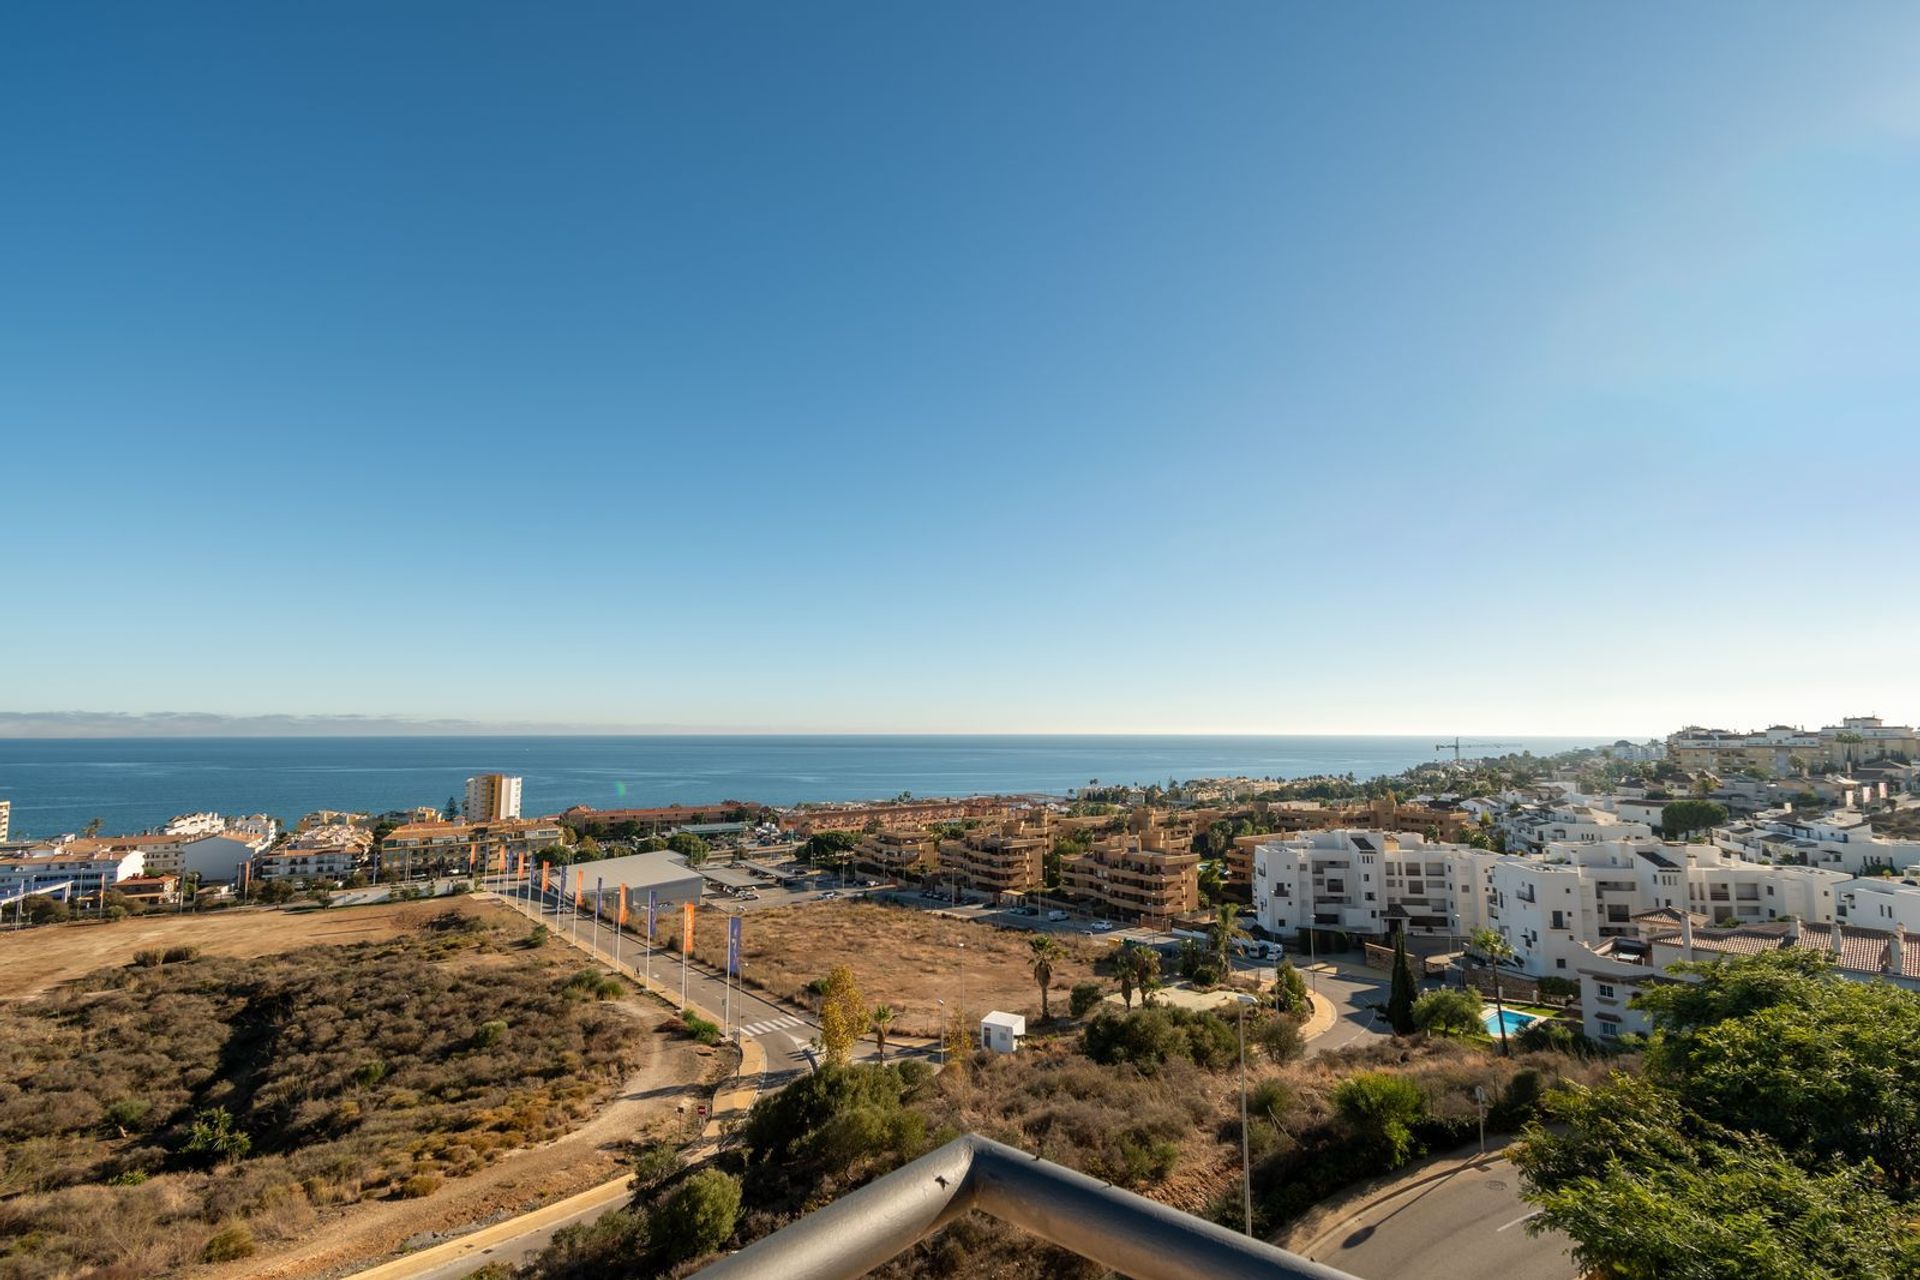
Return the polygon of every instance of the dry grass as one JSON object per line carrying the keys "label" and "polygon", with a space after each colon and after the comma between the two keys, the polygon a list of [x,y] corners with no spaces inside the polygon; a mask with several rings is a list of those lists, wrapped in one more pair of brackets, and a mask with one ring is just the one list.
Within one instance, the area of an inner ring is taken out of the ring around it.
{"label": "dry grass", "polygon": [[[372,1198],[416,1196],[479,1170],[511,1150],[555,1138],[586,1118],[608,1086],[626,1077],[640,1056],[640,1022],[601,1000],[576,958],[555,948],[526,950],[517,918],[485,908],[437,906],[390,913],[387,927],[405,935],[341,947],[315,946],[271,958],[210,956],[97,970],[40,998],[0,1007],[0,1276],[47,1280],[82,1274],[112,1280],[235,1258],[242,1238],[261,1248],[303,1237],[330,1207]],[[205,1146],[199,1133],[217,1115],[246,1145]]]}
{"label": "dry grass", "polygon": [[[959,1002],[976,1014],[995,1009],[1039,1017],[1039,991],[1031,970],[1030,934],[903,907],[852,900],[767,909],[745,915],[743,979],[774,994],[815,1006],[806,986],[838,964],[850,965],[869,1004],[890,1004],[896,1011],[894,1035],[931,1036],[938,1026],[941,999],[950,1011]],[[1094,977],[1093,962],[1113,945],[1075,935],[1055,935],[1067,952],[1055,960],[1049,998],[1056,1016],[1064,1016],[1071,985]],[[703,910],[696,917],[696,956],[716,965],[723,960],[727,916]]]}
{"label": "dry grass", "polygon": [[[434,909],[429,903],[411,903],[321,910],[229,909],[210,912],[132,916],[115,923],[78,923],[19,930],[0,930],[0,1000],[32,998],[61,983],[106,967],[128,964],[138,950],[187,945],[198,947],[203,955],[249,957],[274,954],[314,945],[338,945],[386,939],[414,931],[420,919]],[[469,909],[501,922],[510,917],[504,908],[467,904]]]}

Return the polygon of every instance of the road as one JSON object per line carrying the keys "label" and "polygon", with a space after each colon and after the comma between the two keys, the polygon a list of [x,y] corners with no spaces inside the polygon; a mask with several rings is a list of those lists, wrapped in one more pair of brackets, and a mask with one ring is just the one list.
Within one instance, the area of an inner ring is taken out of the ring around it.
{"label": "road", "polygon": [[[684,965],[678,953],[655,948],[649,958],[640,940],[627,935],[618,945],[619,969],[632,975],[648,974],[671,999],[684,990],[687,1001],[722,1017],[726,1033],[758,1041],[766,1055],[765,1089],[776,1089],[798,1074],[813,1068],[812,1044],[820,1028],[805,1011],[775,1003],[736,983],[730,987],[723,975],[696,961]],[[536,907],[552,932],[576,943],[610,968],[615,968],[614,931],[603,923],[596,936],[590,912],[576,919],[570,904],[549,893],[543,903],[537,893],[532,902],[503,893],[503,898],[527,911]]]}
{"label": "road", "polygon": [[1558,1232],[1532,1236],[1526,1228],[1535,1211],[1519,1199],[1519,1177],[1511,1165],[1497,1158],[1463,1167],[1439,1179],[1406,1188],[1341,1223],[1303,1247],[1304,1255],[1368,1280],[1392,1280],[1415,1275],[1424,1280],[1477,1280],[1496,1275],[1502,1280],[1572,1280],[1577,1272],[1567,1253],[1569,1240]]}
{"label": "road", "polygon": [[1334,1026],[1308,1043],[1307,1056],[1312,1057],[1328,1051],[1383,1040],[1386,1035],[1382,1013],[1379,1008],[1387,999],[1388,977],[1357,963],[1336,963],[1323,959],[1310,968],[1302,966],[1313,990],[1333,1001],[1338,1016]]}

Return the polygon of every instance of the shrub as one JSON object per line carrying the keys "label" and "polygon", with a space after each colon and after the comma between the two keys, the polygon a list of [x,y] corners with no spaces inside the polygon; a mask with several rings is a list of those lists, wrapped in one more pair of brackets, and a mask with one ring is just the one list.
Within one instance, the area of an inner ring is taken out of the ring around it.
{"label": "shrub", "polygon": [[193,961],[199,957],[200,949],[195,946],[182,945],[167,948],[162,955],[163,963],[181,963]]}
{"label": "shrub", "polygon": [[550,931],[547,925],[543,923],[536,923],[529,933],[526,939],[526,946],[535,949],[541,948],[547,945],[550,939]]}
{"label": "shrub", "polygon": [[688,1034],[702,1044],[710,1045],[717,1044],[721,1038],[721,1029],[719,1025],[688,1011],[682,1019]]}
{"label": "shrub", "polygon": [[244,1158],[251,1149],[252,1143],[250,1136],[235,1127],[232,1115],[223,1107],[215,1107],[197,1112],[189,1132],[188,1140],[184,1148],[185,1153],[205,1157],[209,1163],[217,1163],[223,1160]]}
{"label": "shrub", "polygon": [[504,1020],[490,1020],[481,1024],[473,1036],[473,1047],[477,1049],[488,1048],[498,1043],[505,1035],[509,1026]]}
{"label": "shrub", "polygon": [[1412,1080],[1387,1072],[1364,1072],[1345,1079],[1335,1090],[1332,1099],[1339,1115],[1346,1122],[1358,1143],[1375,1153],[1389,1170],[1404,1164],[1414,1152],[1412,1128],[1426,1116],[1426,1097]]}
{"label": "shrub", "polygon": [[1305,1042],[1299,1021],[1284,1013],[1261,1020],[1253,1038],[1270,1060],[1279,1063],[1295,1060],[1304,1052]]}
{"label": "shrub", "polygon": [[436,1173],[423,1173],[408,1177],[397,1188],[399,1196],[408,1199],[423,1198],[436,1192],[442,1186],[442,1177]]}
{"label": "shrub", "polygon": [[1070,994],[1070,1013],[1076,1018],[1081,1017],[1101,1003],[1105,994],[1104,988],[1098,982],[1086,981],[1073,985]]}
{"label": "shrub", "polygon": [[1153,1006],[1121,1014],[1101,1011],[1087,1026],[1082,1036],[1082,1048],[1088,1057],[1103,1064],[1129,1063],[1149,1075],[1170,1060],[1181,1059],[1210,1068],[1224,1067],[1238,1058],[1238,1038],[1234,1027],[1214,1014],[1162,1006]]}
{"label": "shrub", "polygon": [[223,1226],[210,1237],[203,1249],[202,1260],[208,1263],[215,1263],[238,1260],[252,1255],[255,1251],[255,1242],[250,1228],[244,1223],[235,1222]]}
{"label": "shrub", "polygon": [[1437,1035],[1468,1036],[1484,1032],[1481,1000],[1476,994],[1451,988],[1424,993],[1415,1003],[1413,1010],[1414,1023],[1418,1029]]}
{"label": "shrub", "polygon": [[1558,1019],[1544,1019],[1530,1024],[1515,1037],[1515,1044],[1521,1051],[1571,1053],[1575,1051],[1583,1037],[1571,1024]]}
{"label": "shrub", "polygon": [[711,1253],[733,1235],[741,1197],[740,1184],[732,1177],[711,1167],[698,1172],[679,1185],[650,1215],[648,1232],[653,1244],[671,1263]]}
{"label": "shrub", "polygon": [[679,1171],[682,1166],[682,1161],[679,1151],[668,1143],[656,1141],[647,1143],[635,1156],[633,1161],[634,1179],[638,1189],[643,1191],[652,1188]]}
{"label": "shrub", "polygon": [[164,962],[164,953],[157,949],[141,949],[134,952],[133,961],[134,966],[147,968],[158,967]]}
{"label": "shrub", "polygon": [[138,1128],[151,1112],[151,1102],[146,1098],[129,1097],[118,1099],[108,1105],[105,1111],[105,1120],[117,1130],[126,1131]]}

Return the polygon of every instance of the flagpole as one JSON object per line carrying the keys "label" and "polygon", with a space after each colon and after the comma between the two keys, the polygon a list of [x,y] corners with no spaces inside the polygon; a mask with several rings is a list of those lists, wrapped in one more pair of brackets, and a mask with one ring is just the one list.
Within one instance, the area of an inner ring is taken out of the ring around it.
{"label": "flagpole", "polygon": [[614,924],[614,967],[617,974],[620,967],[621,941],[624,932],[626,912],[627,888],[623,883],[618,890],[619,901]]}
{"label": "flagpole", "polygon": [[598,947],[598,933],[603,906],[604,884],[604,878],[597,876],[590,949],[597,958],[599,954]]}

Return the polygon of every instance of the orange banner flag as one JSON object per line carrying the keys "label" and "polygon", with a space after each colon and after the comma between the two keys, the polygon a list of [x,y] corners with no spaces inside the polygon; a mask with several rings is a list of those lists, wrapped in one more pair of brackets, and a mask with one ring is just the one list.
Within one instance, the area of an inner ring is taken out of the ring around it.
{"label": "orange banner flag", "polygon": [[551,863],[542,862],[541,867],[541,892],[544,893],[548,892],[550,887]]}
{"label": "orange banner flag", "polygon": [[692,902],[683,904],[683,929],[682,952],[687,955],[691,955],[694,945],[694,931],[695,907]]}
{"label": "orange banner flag", "polygon": [[624,928],[628,921],[628,887],[622,883],[619,887],[617,922],[618,926]]}
{"label": "orange banner flag", "polygon": [[574,905],[577,912],[583,905],[584,901],[584,876],[576,878],[574,901]]}

